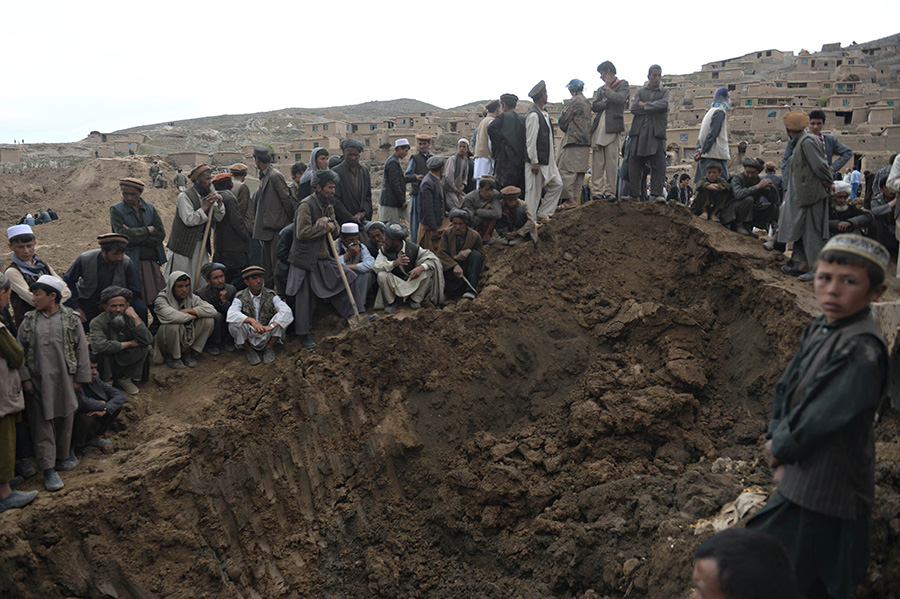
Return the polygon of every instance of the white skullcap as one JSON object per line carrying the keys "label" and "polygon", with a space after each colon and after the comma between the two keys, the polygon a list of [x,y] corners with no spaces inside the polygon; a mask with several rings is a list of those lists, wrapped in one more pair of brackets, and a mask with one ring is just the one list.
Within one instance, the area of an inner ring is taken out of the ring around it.
{"label": "white skullcap", "polygon": [[410,146],[408,139],[404,138],[400,138],[395,141],[395,145],[394,146],[395,148],[403,146]]}
{"label": "white skullcap", "polygon": [[359,225],[353,222],[346,222],[341,227],[341,234],[359,234]]}
{"label": "white skullcap", "polygon": [[834,193],[836,194],[840,193],[844,193],[851,194],[851,185],[843,181],[834,181]]}
{"label": "white skullcap", "polygon": [[43,284],[51,287],[62,293],[65,285],[63,281],[58,278],[51,275],[45,274],[38,278],[36,282],[38,284]]}
{"label": "white skullcap", "polygon": [[468,146],[471,147],[471,144],[467,138],[460,138],[457,143],[458,146],[460,143],[464,143]]}
{"label": "white skullcap", "polygon": [[32,228],[26,224],[20,224],[12,226],[7,229],[8,239],[21,235],[34,235]]}

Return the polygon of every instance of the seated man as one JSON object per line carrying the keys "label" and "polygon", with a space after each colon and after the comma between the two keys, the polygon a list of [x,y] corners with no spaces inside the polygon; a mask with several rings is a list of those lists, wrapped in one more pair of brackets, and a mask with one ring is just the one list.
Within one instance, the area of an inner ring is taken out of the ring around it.
{"label": "seated man", "polygon": [[101,438],[119,414],[122,407],[126,401],[126,396],[120,391],[102,381],[98,373],[98,363],[92,354],[91,365],[92,382],[75,390],[78,398],[78,408],[75,415],[72,436],[72,446],[77,449],[89,446],[101,448],[112,445],[109,440]]}
{"label": "seated man", "polygon": [[264,287],[264,269],[258,266],[251,266],[244,269],[242,276],[247,287],[236,294],[227,314],[228,329],[237,346],[244,348],[246,357],[251,365],[257,365],[261,362],[257,351],[264,351],[263,361],[268,364],[275,360],[274,345],[281,342],[285,331],[293,320],[293,315],[288,305],[278,297],[275,291]]}
{"label": "seated man", "polygon": [[685,206],[689,206],[694,192],[690,185],[691,178],[689,174],[683,172],[678,179],[678,183],[672,185],[668,192],[667,201],[676,201]]}
{"label": "seated man", "polygon": [[722,177],[721,166],[717,163],[710,163],[706,169],[706,176],[697,180],[696,191],[692,206],[692,212],[702,218],[711,220],[717,216],[731,196],[731,184]]}
{"label": "seated man", "polygon": [[455,209],[450,212],[451,227],[443,232],[437,253],[444,271],[445,285],[445,296],[449,298],[460,296],[469,299],[475,299],[475,294],[473,289],[477,289],[479,279],[484,262],[484,257],[481,251],[482,245],[481,235],[469,226],[470,219],[467,210]]}
{"label": "seated man", "polygon": [[408,241],[408,229],[400,223],[389,223],[385,228],[385,242],[376,259],[373,269],[377,274],[380,298],[376,302],[376,308],[383,301],[385,313],[394,313],[402,301],[408,298],[412,309],[420,309],[423,301],[428,300],[437,306],[443,304],[444,280],[440,261],[434,253]]}
{"label": "seated man", "polygon": [[359,227],[356,223],[348,222],[341,225],[341,236],[336,248],[343,264],[358,275],[351,287],[358,310],[361,314],[366,311],[366,299],[370,288],[376,284],[375,275],[372,270],[375,259],[366,246],[359,241]]}
{"label": "seated man", "polygon": [[145,369],[153,341],[153,336],[131,305],[133,294],[128,288],[112,286],[103,290],[100,301],[105,310],[90,322],[90,347],[95,357],[93,361],[99,364],[101,378],[114,384],[127,393],[133,395],[140,392],[134,381],[146,380]]}
{"label": "seated man", "polygon": [[227,313],[237,292],[234,286],[226,282],[228,268],[219,262],[205,263],[201,268],[201,275],[206,279],[206,285],[197,291],[197,295],[212,306],[216,311],[214,318],[214,328],[206,344],[206,351],[211,355],[218,355],[223,347],[227,351],[234,351],[231,335],[227,331],[226,323]]}
{"label": "seated man", "polygon": [[[380,221],[369,221],[364,227],[364,232],[368,235],[368,240],[364,244],[373,258],[377,256],[384,244],[385,238],[384,231],[385,227],[385,223]],[[369,291],[366,297],[366,305],[374,305],[377,297],[378,292],[377,279],[374,280],[375,284],[369,287]]]}
{"label": "seated man", "polygon": [[720,222],[739,234],[752,235],[752,227],[766,230],[773,221],[777,223],[778,210],[777,206],[778,198],[777,190],[771,180],[759,178],[764,166],[763,160],[748,157],[743,160],[743,172],[734,175],[730,182],[732,189],[731,198],[727,199],[720,215]]}
{"label": "seated man", "polygon": [[186,272],[176,270],[169,275],[166,289],[160,292],[154,302],[154,310],[161,324],[156,336],[156,344],[155,363],[165,362],[172,369],[194,368],[198,365],[195,356],[200,354],[214,328],[215,308],[191,291],[191,278]]}
{"label": "seated man", "polygon": [[126,254],[128,239],[125,235],[110,233],[97,237],[100,248],[82,253],[73,263],[63,277],[73,296],[64,305],[73,309],[79,315],[86,331],[91,320],[103,311],[100,306],[100,295],[103,289],[112,286],[125,287],[133,292],[132,306],[143,322],[148,323],[148,309],[142,298],[143,285],[136,266]]}
{"label": "seated man", "polygon": [[495,231],[499,237],[499,244],[515,246],[528,238],[537,244],[537,236],[534,217],[526,202],[519,200],[520,188],[511,186],[507,186],[501,190],[503,204],[500,217],[497,221]]}
{"label": "seated man", "polygon": [[491,237],[497,221],[501,216],[502,204],[501,194],[496,188],[496,179],[491,175],[483,175],[479,181],[478,188],[468,193],[463,200],[462,208],[468,212],[473,227],[481,236],[483,242],[491,244]]}
{"label": "seated man", "polygon": [[[871,213],[873,219],[868,230],[868,236],[882,243],[888,250],[890,255],[898,256],[898,245],[897,224],[900,220],[900,203],[897,192],[887,186],[888,173],[877,175],[875,186],[881,191],[873,199]],[[900,259],[898,259],[898,269],[900,269]]]}
{"label": "seated man", "polygon": [[829,230],[831,234],[859,232],[867,227],[873,220],[872,214],[864,211],[849,203],[851,192],[851,184],[837,180],[834,184],[834,191],[831,197],[829,213]]}

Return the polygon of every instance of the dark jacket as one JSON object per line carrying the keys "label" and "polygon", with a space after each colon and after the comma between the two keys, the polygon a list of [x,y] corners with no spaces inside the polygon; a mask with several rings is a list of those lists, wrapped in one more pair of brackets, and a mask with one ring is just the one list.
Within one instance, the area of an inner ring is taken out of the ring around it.
{"label": "dark jacket", "polygon": [[78,389],[76,392],[78,400],[78,411],[82,413],[104,411],[108,414],[115,414],[123,406],[126,401],[126,396],[119,390],[105,383],[97,376],[88,384]]}
{"label": "dark jacket", "polygon": [[357,168],[359,177],[362,182],[362,193],[355,189],[351,177],[349,165],[344,160],[332,170],[340,176],[333,202],[336,220],[341,224],[351,221],[356,214],[360,212],[364,213],[361,224],[370,220],[373,212],[371,184],[371,178],[368,168],[360,163]]}
{"label": "dark jacket", "polygon": [[419,213],[420,223],[432,231],[436,231],[441,226],[446,210],[444,195],[440,181],[429,172],[422,180],[419,192]]}
{"label": "dark jacket", "polygon": [[589,146],[591,129],[591,102],[586,99],[582,92],[578,92],[566,105],[558,120],[560,129],[566,133],[566,146]]}
{"label": "dark jacket", "polygon": [[272,166],[270,164],[265,174],[260,180],[260,184],[253,199],[255,207],[255,218],[252,233],[252,238],[263,241],[272,241],[280,230],[293,220],[294,212],[294,206],[283,174]]}
{"label": "dark jacket", "polygon": [[294,239],[295,223],[292,223],[283,228],[279,234],[277,250],[277,261],[275,273],[275,279],[286,283],[290,265],[289,259],[292,246]]}
{"label": "dark jacket", "polygon": [[[841,170],[845,164],[851,160],[854,154],[852,150],[841,142],[832,134],[823,134],[822,138],[826,160],[831,169],[836,172]],[[795,140],[789,140],[784,151],[782,162],[782,174],[787,168],[795,147]],[[833,162],[831,161],[835,155],[839,155],[839,159]]]}
{"label": "dark jacket", "polygon": [[231,191],[225,190],[219,192],[223,199],[225,210],[225,215],[222,221],[215,223],[215,232],[214,239],[216,252],[249,252],[251,236],[237,202],[235,195]]}
{"label": "dark jacket", "polygon": [[[153,205],[140,198],[138,213],[123,201],[110,208],[111,231],[129,237],[126,253],[136,265],[142,260],[151,260],[163,265],[166,261],[166,255],[162,243],[167,235],[160,216]],[[150,225],[155,229],[151,234],[147,229]]]}
{"label": "dark jacket", "polygon": [[[650,129],[655,137],[665,140],[666,136],[670,93],[668,89],[661,87],[654,90],[646,86],[640,89],[633,99],[631,109],[634,116],[630,131],[631,137],[636,137],[640,134],[644,121],[649,119],[651,124]],[[641,101],[645,103],[643,107],[637,104]]]}
{"label": "dark jacket", "polygon": [[625,132],[624,111],[630,99],[630,86],[626,80],[618,79],[610,86],[603,86],[596,91],[593,98],[591,109],[595,114],[591,128],[592,135],[596,130],[601,117],[605,118],[606,133],[618,133]]}
{"label": "dark jacket", "polygon": [[379,204],[388,207],[401,208],[406,201],[406,184],[404,174],[399,160],[394,153],[385,162],[382,186]]}

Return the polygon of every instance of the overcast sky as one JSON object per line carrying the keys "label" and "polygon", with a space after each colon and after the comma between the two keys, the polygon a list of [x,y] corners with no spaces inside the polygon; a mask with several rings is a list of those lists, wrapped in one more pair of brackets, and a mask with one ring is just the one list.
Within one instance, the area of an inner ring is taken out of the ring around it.
{"label": "overcast sky", "polygon": [[429,3],[415,1],[244,2],[140,1],[57,1],[28,2],[0,0],[4,21],[0,107],[0,143],[77,141],[93,130],[108,131],[166,121],[224,114],[240,114],[294,107],[323,107],[408,97],[446,108],[511,92],[523,97],[542,77],[547,83],[551,102],[568,96],[563,86],[572,78],[583,79],[589,92],[601,84],[595,67],[606,58],[616,63],[620,77],[641,85],[650,63],[659,62],[665,75],[698,71],[702,63],[771,48],[789,51],[818,51],[825,42],[860,43],[898,33],[896,0],[873,0],[858,6],[832,0],[810,3],[630,1],[624,2],[575,1],[510,3],[460,0]]}

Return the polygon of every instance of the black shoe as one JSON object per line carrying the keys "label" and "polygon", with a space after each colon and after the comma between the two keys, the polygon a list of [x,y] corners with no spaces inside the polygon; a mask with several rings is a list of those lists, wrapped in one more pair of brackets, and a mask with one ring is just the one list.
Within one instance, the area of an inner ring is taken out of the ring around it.
{"label": "black shoe", "polygon": [[301,344],[305,349],[311,349],[316,347],[316,342],[311,334],[306,334],[300,336]]}
{"label": "black shoe", "polygon": [[198,363],[192,352],[188,351],[183,354],[182,359],[185,365],[190,368],[195,368],[198,364]]}
{"label": "black shoe", "polygon": [[23,460],[17,460],[15,463],[15,474],[20,476],[26,479],[30,478],[37,473],[37,469],[33,466]]}
{"label": "black shoe", "polygon": [[216,344],[209,344],[206,346],[206,350],[210,355],[217,356],[221,353],[220,347]]}
{"label": "black shoe", "polygon": [[186,367],[182,359],[177,359],[170,356],[165,356],[164,360],[167,366],[168,366],[172,369],[185,369]]}

